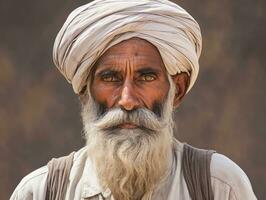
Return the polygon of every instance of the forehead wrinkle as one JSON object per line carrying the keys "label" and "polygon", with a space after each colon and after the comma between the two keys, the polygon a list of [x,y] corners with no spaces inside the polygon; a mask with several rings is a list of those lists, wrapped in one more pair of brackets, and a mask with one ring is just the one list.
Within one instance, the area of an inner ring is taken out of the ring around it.
{"label": "forehead wrinkle", "polygon": [[146,53],[141,52],[141,54],[138,52],[131,54],[127,54],[125,53],[121,54],[107,55],[102,58],[99,63],[106,64],[104,63],[108,64],[114,62],[118,61],[116,60],[130,59],[139,60],[141,62],[145,62],[149,61],[150,62],[154,62],[155,59],[151,59],[151,57],[154,58],[155,56],[148,53],[144,54]]}
{"label": "forehead wrinkle", "polygon": [[[165,71],[161,68],[165,68],[162,62],[159,63],[154,61],[156,60],[152,59],[148,59],[150,60],[144,59],[139,59],[139,56],[129,56],[131,57],[115,59],[109,61],[105,61],[105,62],[99,64],[100,68],[108,68],[106,67],[115,68],[119,68],[122,66],[127,66],[134,65],[135,70],[137,71],[142,68],[152,68],[157,71]],[[147,58],[146,56],[142,56],[143,58]]]}
{"label": "forehead wrinkle", "polygon": [[157,49],[152,49],[150,48],[154,46],[147,45],[151,47],[144,49],[147,44],[143,44],[143,41],[139,42],[133,41],[127,41],[131,44],[129,46],[125,46],[125,44],[120,45],[119,47],[117,46],[111,47],[114,48],[108,51],[100,58],[98,63],[98,67],[103,68],[110,68],[113,70],[118,71],[122,71],[127,70],[128,67],[130,67],[131,71],[138,71],[143,68],[153,68],[154,70],[161,71],[165,71],[165,67],[160,54]]}
{"label": "forehead wrinkle", "polygon": [[103,71],[107,70],[111,70],[119,72],[121,72],[125,70],[128,71],[129,68],[131,72],[135,71],[133,72],[139,71],[141,68],[146,67],[151,65],[149,64],[141,64],[143,63],[137,64],[136,58],[130,57],[132,58],[118,59],[114,60],[112,63],[108,63],[100,64],[96,67],[96,74],[98,74],[102,72]]}

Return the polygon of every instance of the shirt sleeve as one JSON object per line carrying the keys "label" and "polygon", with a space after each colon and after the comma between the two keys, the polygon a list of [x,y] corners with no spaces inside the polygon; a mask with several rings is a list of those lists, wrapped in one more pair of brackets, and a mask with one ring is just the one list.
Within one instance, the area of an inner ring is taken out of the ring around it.
{"label": "shirt sleeve", "polygon": [[45,166],[43,167],[38,169],[29,174],[23,178],[14,191],[11,197],[10,196],[10,200],[45,200],[46,186],[46,180],[48,172],[47,166]]}
{"label": "shirt sleeve", "polygon": [[214,153],[211,162],[211,178],[212,186],[214,194],[214,199],[217,200],[257,200],[252,188],[251,184],[247,176],[243,170],[236,164],[231,160],[225,156],[217,153]]}

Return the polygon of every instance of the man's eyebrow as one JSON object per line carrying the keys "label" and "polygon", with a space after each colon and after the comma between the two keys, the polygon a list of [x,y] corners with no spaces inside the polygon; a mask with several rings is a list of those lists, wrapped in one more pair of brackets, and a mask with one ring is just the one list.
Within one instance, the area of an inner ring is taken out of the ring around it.
{"label": "man's eyebrow", "polygon": [[103,69],[101,70],[97,72],[96,71],[96,76],[111,75],[115,75],[119,73],[119,71],[114,69]]}
{"label": "man's eyebrow", "polygon": [[[118,70],[114,68],[109,68],[100,70],[94,74],[97,76],[110,75],[115,75],[120,73],[121,71],[122,70]],[[148,74],[152,73],[155,74],[160,74],[161,72],[161,70],[159,69],[155,69],[151,67],[145,67],[141,68],[135,71],[139,74]]]}
{"label": "man's eyebrow", "polygon": [[139,70],[138,68],[137,73],[142,74],[147,74],[151,73],[158,74],[162,71],[161,70],[152,68],[153,67],[145,67],[140,69]]}

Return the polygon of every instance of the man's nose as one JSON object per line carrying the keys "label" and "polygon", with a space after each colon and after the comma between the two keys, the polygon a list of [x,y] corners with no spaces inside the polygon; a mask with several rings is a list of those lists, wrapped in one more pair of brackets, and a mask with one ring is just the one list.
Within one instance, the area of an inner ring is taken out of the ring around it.
{"label": "man's nose", "polygon": [[128,111],[131,111],[139,107],[139,102],[136,96],[136,94],[131,83],[127,82],[124,83],[126,84],[124,84],[121,92],[121,96],[118,103],[120,107]]}

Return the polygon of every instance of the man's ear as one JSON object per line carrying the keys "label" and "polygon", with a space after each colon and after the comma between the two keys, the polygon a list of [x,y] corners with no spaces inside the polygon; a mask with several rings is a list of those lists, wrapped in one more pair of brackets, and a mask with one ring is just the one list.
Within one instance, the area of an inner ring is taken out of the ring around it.
{"label": "man's ear", "polygon": [[171,76],[174,83],[176,87],[176,91],[173,105],[176,109],[179,106],[184,96],[185,95],[189,85],[190,80],[189,75],[185,72],[184,72]]}
{"label": "man's ear", "polygon": [[87,89],[87,85],[85,86],[84,87],[80,93],[79,95],[78,93],[78,97],[80,101],[81,105],[85,105],[87,102],[89,98],[88,92]]}

